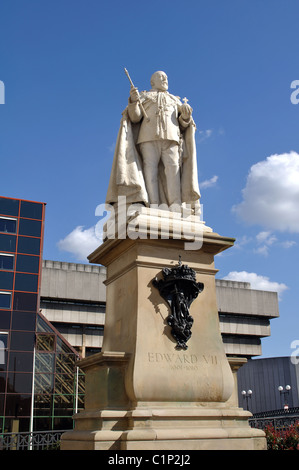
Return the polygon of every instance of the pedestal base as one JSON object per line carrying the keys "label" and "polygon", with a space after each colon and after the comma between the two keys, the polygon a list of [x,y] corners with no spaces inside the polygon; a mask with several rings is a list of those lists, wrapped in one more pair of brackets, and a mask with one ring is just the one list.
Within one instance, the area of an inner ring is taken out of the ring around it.
{"label": "pedestal base", "polygon": [[[253,429],[248,426],[249,413],[239,409],[227,409],[209,408],[200,408],[200,403],[197,407],[165,408],[165,403],[162,408],[148,408],[129,411],[118,411],[108,410],[100,412],[86,412],[81,414],[80,418],[81,424],[77,423],[80,429],[62,435],[62,450],[190,450],[264,450],[267,446],[262,430]],[[95,430],[84,430],[88,422],[89,428],[91,421],[103,421],[103,427],[108,429]],[[118,429],[131,426],[133,429]]]}
{"label": "pedestal base", "polygon": [[252,415],[248,411],[225,404],[213,403],[179,404],[175,407],[170,403],[151,403],[151,406],[141,406],[132,410],[116,410],[86,411],[75,416],[76,426],[74,431],[65,433],[62,437],[62,450],[217,450],[266,450],[266,442],[263,431],[251,428],[248,424],[248,418]]}
{"label": "pedestal base", "polygon": [[258,429],[251,428],[247,422],[252,413],[237,407],[237,371],[246,360],[238,358],[231,359],[230,364],[234,379],[235,386],[230,399],[223,403],[215,402],[199,402],[195,403],[181,402],[159,402],[143,403],[139,402],[137,406],[130,409],[124,381],[128,364],[131,356],[125,353],[113,352],[96,354],[81,361],[81,366],[85,372],[87,392],[86,397],[86,410],[74,416],[75,424],[75,429],[62,435],[61,450],[86,450],[139,451],[146,450],[150,451],[233,450],[266,450],[266,441],[264,432]]}
{"label": "pedestal base", "polygon": [[[86,375],[85,411],[75,416],[75,430],[62,435],[62,449],[111,450],[218,450],[226,449],[245,450],[264,449],[266,445],[264,433],[249,426],[248,421],[250,414],[237,406],[236,370],[242,362],[237,360],[230,364],[225,353],[220,331],[216,297],[214,255],[232,246],[235,240],[204,230],[199,249],[186,250],[185,239],[123,239],[107,240],[89,257],[90,261],[107,266],[107,305],[103,352],[82,360],[80,365]],[[174,339],[168,319],[170,312],[169,304],[161,296],[153,281],[160,278],[164,268],[175,269],[180,258],[183,267],[194,270],[197,282],[202,283],[204,288],[190,305],[190,314],[193,318],[192,333],[187,342],[187,348],[179,347]],[[140,229],[143,214],[137,216]],[[147,231],[146,221],[143,232]]]}

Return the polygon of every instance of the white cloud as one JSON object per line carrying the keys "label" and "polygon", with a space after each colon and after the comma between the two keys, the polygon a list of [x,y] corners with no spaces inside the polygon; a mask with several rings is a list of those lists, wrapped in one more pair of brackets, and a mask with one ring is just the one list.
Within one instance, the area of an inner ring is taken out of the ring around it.
{"label": "white cloud", "polygon": [[213,177],[200,183],[199,182],[200,189],[204,189],[215,185],[216,184],[218,180],[218,177],[219,176],[215,175]]}
{"label": "white cloud", "polygon": [[241,249],[245,246],[252,242],[252,237],[248,237],[247,235],[243,235],[242,237],[238,238],[237,239],[234,245],[234,248]]}
{"label": "white cloud", "polygon": [[66,237],[58,242],[57,245],[60,250],[69,252],[73,254],[78,261],[86,261],[88,255],[92,253],[102,242],[96,235],[95,228],[94,226],[84,230],[84,226],[77,226],[73,231],[69,233]]}
{"label": "white cloud", "polygon": [[253,250],[255,254],[256,253],[264,256],[268,256],[269,252],[269,247],[267,245],[263,245]]}
{"label": "white cloud", "polygon": [[252,289],[270,291],[278,293],[278,298],[281,300],[282,293],[289,288],[285,284],[272,281],[270,281],[268,277],[256,274],[257,273],[251,273],[244,271],[241,272],[233,271],[226,276],[221,279],[243,282],[249,282]]}
{"label": "white cloud", "polygon": [[206,130],[202,130],[198,131],[198,133],[200,137],[198,142],[200,143],[201,142],[211,137],[213,133],[213,131],[212,129],[208,129]]}
{"label": "white cloud", "polygon": [[281,245],[284,246],[282,247],[287,249],[297,244],[295,241],[291,241],[287,240],[288,241],[281,242]]}
{"label": "white cloud", "polygon": [[298,244],[293,240],[280,241],[273,232],[269,231],[261,231],[253,237],[249,237],[245,235],[238,237],[234,245],[234,247],[240,250],[245,249],[253,252],[253,253],[265,256],[268,256],[270,249],[274,246],[277,248],[289,249]]}
{"label": "white cloud", "polygon": [[274,243],[273,242],[277,240],[278,239],[274,236],[271,236],[271,232],[269,231],[262,231],[257,234],[256,237],[258,243],[263,243],[263,242],[270,245]]}
{"label": "white cloud", "polygon": [[205,134],[208,139],[212,134],[213,131],[210,129],[209,129],[205,131]]}
{"label": "white cloud", "polygon": [[107,148],[110,153],[114,153],[116,143],[114,142],[109,146]]}
{"label": "white cloud", "polygon": [[259,224],[267,229],[299,233],[299,154],[293,151],[289,153],[271,155],[267,159],[257,163],[251,167],[247,179],[246,185],[242,192],[243,200],[240,204],[234,206],[233,211],[248,224]]}
{"label": "white cloud", "polygon": [[269,247],[275,243],[277,242],[277,237],[274,235],[269,231],[261,231],[263,232],[259,232],[256,236],[256,239],[259,246],[253,251],[256,253],[261,254],[265,256],[267,256],[269,252]]}

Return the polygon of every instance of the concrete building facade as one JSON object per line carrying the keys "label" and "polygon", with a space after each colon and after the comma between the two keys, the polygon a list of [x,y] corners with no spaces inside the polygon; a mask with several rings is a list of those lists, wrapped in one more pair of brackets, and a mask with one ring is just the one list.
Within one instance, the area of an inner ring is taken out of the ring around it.
{"label": "concrete building facade", "polygon": [[[104,330],[106,297],[105,289],[106,269],[102,266],[87,264],[70,263],[58,261],[44,260],[42,271],[41,296],[41,307],[43,315],[53,324],[72,346],[78,350],[83,357],[101,350]],[[216,280],[216,292],[219,312],[220,328],[227,355],[248,358],[258,356],[262,354],[261,338],[270,336],[270,320],[279,317],[277,293],[250,289],[250,283],[221,280]]]}
{"label": "concrete building facade", "polygon": [[106,271],[104,267],[100,266],[85,264],[68,263],[64,262],[44,260],[43,264],[40,306],[45,317],[51,322],[73,347],[77,349],[82,357],[100,351],[102,346],[105,317],[106,293],[104,282],[106,278]]}

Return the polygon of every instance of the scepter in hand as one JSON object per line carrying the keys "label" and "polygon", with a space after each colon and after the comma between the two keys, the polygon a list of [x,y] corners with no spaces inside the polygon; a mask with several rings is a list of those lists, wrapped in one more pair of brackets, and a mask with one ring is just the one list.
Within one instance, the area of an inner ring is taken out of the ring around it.
{"label": "scepter in hand", "polygon": [[[147,121],[151,121],[150,120],[141,102],[140,97],[138,92],[138,101],[141,111],[143,115],[146,119]],[[124,68],[124,70],[128,78],[132,88],[136,88],[135,87],[128,72],[126,68]]]}

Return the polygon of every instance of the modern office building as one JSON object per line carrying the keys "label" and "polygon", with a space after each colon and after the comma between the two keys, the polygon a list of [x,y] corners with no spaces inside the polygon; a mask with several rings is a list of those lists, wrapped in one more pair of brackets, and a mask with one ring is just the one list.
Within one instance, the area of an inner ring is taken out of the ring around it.
{"label": "modern office building", "polygon": [[80,355],[61,335],[40,312],[40,294],[45,205],[44,203],[0,197],[0,432],[22,431],[65,428],[67,422],[69,428],[75,407],[82,407],[82,388],[76,363]]}
{"label": "modern office building", "polygon": [[276,415],[278,411],[294,409],[299,407],[299,369],[298,358],[290,357],[257,358],[249,361],[238,371],[238,386],[239,402],[245,409],[247,408],[254,414],[259,413],[272,412]]}

